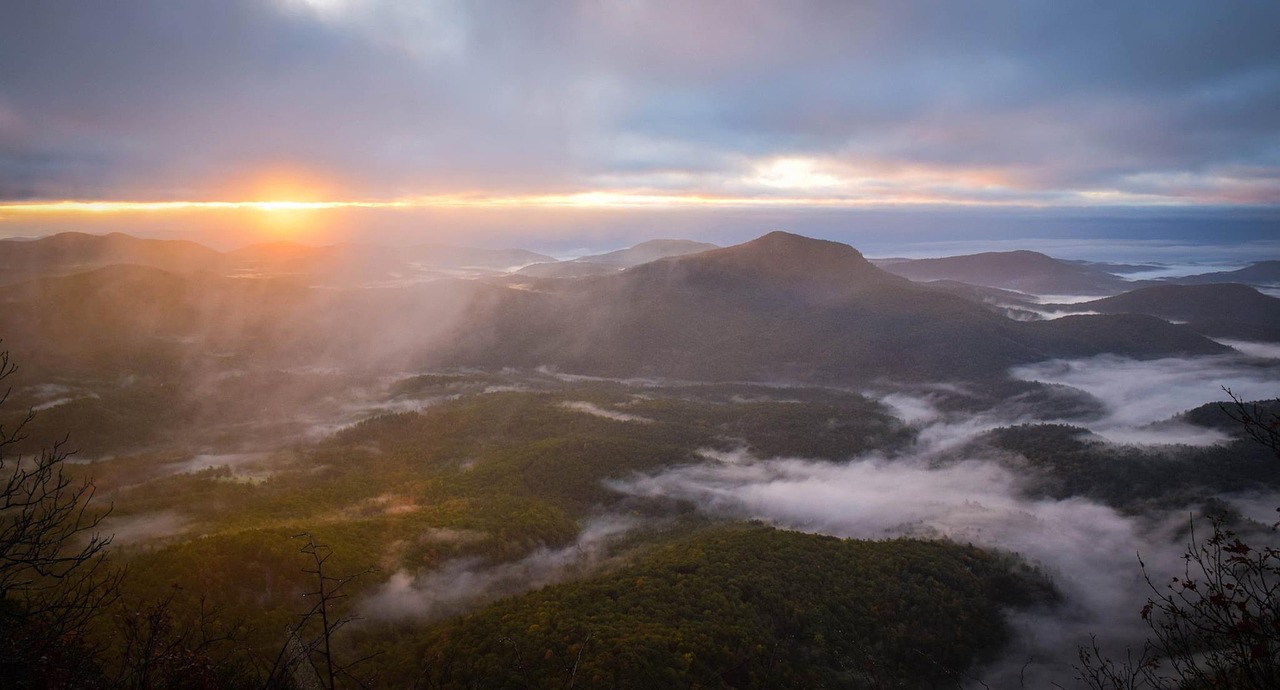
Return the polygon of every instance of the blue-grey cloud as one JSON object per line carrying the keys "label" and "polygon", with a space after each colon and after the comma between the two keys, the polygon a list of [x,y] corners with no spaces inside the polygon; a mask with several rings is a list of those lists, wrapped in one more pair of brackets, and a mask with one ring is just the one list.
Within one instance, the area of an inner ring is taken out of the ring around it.
{"label": "blue-grey cloud", "polygon": [[1058,203],[1087,191],[1211,202],[1280,203],[1280,51],[1274,38],[1280,7],[1266,3],[959,3],[573,2],[547,3],[380,0],[142,0],[126,3],[51,0],[7,5],[0,39],[0,198],[209,196],[258,169],[286,163],[329,175],[353,193],[388,196],[454,189],[522,190],[636,186],[713,192],[742,191],[757,164],[778,157],[810,157],[855,180],[889,173],[897,182],[864,188],[870,196],[918,189],[937,197]]}

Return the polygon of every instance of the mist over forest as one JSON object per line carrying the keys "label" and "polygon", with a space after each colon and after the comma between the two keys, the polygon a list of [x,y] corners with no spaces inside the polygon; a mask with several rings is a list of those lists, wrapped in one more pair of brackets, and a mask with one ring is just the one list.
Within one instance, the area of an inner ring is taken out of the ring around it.
{"label": "mist over forest", "polygon": [[[1193,529],[1207,530],[1211,516],[1251,539],[1271,540],[1280,461],[1248,435],[1230,395],[1275,414],[1280,367],[1279,300],[1262,292],[1280,282],[1265,260],[1246,271],[1131,280],[1135,267],[1061,260],[1033,252],[983,253],[946,259],[869,261],[850,246],[777,232],[734,247],[661,239],[607,254],[562,260],[524,250],[263,244],[223,253],[187,242],[76,234],[0,242],[3,346],[17,365],[3,409],[5,429],[23,428],[3,449],[16,468],[54,447],[72,452],[59,464],[73,481],[93,481],[85,531],[60,548],[82,548],[90,533],[109,538],[104,567],[125,569],[112,594],[83,624],[75,643],[103,649],[77,682],[136,672],[137,652],[112,649],[113,626],[132,620],[131,645],[146,639],[197,660],[211,685],[308,687],[334,661],[347,686],[500,687],[584,682],[592,686],[656,687],[695,681],[713,687],[841,686],[1032,687],[1081,684],[1080,648],[1139,649],[1152,632],[1139,614],[1157,584],[1178,573]],[[320,545],[325,583],[343,585],[328,614],[345,624],[333,631],[306,617],[319,575],[302,545]],[[148,660],[161,683],[180,683],[189,671],[173,654]]]}

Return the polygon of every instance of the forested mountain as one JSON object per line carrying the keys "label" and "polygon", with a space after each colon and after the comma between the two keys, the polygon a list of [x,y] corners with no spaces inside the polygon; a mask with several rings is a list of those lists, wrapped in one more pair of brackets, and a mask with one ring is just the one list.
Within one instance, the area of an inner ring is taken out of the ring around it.
{"label": "forested mountain", "polygon": [[600,254],[584,256],[575,261],[624,268],[634,266],[664,258],[693,254],[718,249],[717,245],[689,240],[669,239],[656,239],[643,242],[628,248]]}
{"label": "forested mountain", "polygon": [[141,239],[121,233],[98,235],[75,232],[65,232],[33,240],[0,240],[0,285],[18,282],[44,275],[68,274],[119,264],[148,266],[176,271],[217,271],[226,268],[227,260],[221,253],[190,241]]}
{"label": "forested mountain", "polygon": [[523,267],[516,271],[517,275],[539,278],[568,279],[612,274],[620,270],[619,266],[581,261],[560,261],[556,262],[544,262],[536,263]]}
{"label": "forested mountain", "polygon": [[[886,377],[908,380],[999,377],[1012,365],[1059,357],[1115,352],[1137,357],[1224,352],[1223,348],[1178,326],[1140,317],[1084,316],[1043,323],[1022,323],[1002,317],[968,300],[917,285],[876,268],[850,246],[777,232],[741,245],[652,262],[606,276],[567,281],[549,290],[518,290],[466,280],[436,280],[416,285],[335,289],[310,286],[310,279],[234,279],[206,273],[172,273],[150,268],[120,266],[10,286],[0,292],[9,307],[0,317],[0,325],[13,334],[11,344],[42,358],[62,354],[77,363],[119,361],[147,350],[163,361],[232,356],[324,366],[422,363],[433,366],[556,367],[568,372],[616,376],[654,376],[701,380],[865,381]],[[274,247],[262,250],[307,262],[333,255],[335,248],[311,251]]]}
{"label": "forested mountain", "polygon": [[584,256],[571,261],[538,263],[522,268],[519,274],[545,278],[575,278],[589,276],[607,275],[621,269],[635,266],[664,258],[686,255],[716,249],[717,245],[687,240],[660,239],[647,241],[631,247],[602,254]]}
{"label": "forested mountain", "polygon": [[25,361],[58,371],[142,372],[159,368],[200,370],[266,362],[310,366],[346,366],[377,367],[388,363],[405,364],[451,328],[476,291],[498,290],[473,281],[445,280],[403,287],[340,289],[316,287],[294,277],[242,279],[201,272],[178,273],[142,266],[114,265],[78,274],[48,277],[0,288],[5,309],[0,310],[0,331],[6,333],[5,344]]}
{"label": "forested mountain", "polygon": [[1122,279],[1091,266],[1059,260],[1037,252],[1019,250],[1006,252],[991,252],[942,258],[904,260],[885,263],[882,267],[891,273],[917,281],[951,280],[976,285],[1038,294],[1057,295],[1110,295],[1135,288],[1135,283]]}
{"label": "forested mountain", "polygon": [[[670,543],[616,572],[546,589],[491,605],[474,614],[439,626],[417,643],[397,646],[392,655],[430,664],[425,674],[434,687],[560,687],[576,679],[588,686],[643,689],[680,686],[692,680],[700,687],[883,687],[948,688],[1003,646],[1011,634],[1001,608],[1053,601],[1051,586],[1024,565],[965,546],[919,541],[856,542],[750,526],[705,531]],[[514,628],[512,620],[536,622]]]}
{"label": "forested mountain", "polygon": [[301,275],[314,282],[328,283],[338,281],[361,283],[390,282],[438,278],[457,273],[468,274],[501,273],[520,266],[554,260],[548,256],[521,249],[488,249],[438,244],[427,244],[404,247],[387,247],[374,245],[346,244],[312,247],[286,242],[250,245],[227,254],[235,271],[242,275]]}
{"label": "forested mountain", "polygon": [[568,283],[551,292],[491,293],[476,308],[457,345],[442,360],[471,365],[557,366],[566,371],[617,376],[660,376],[695,379],[863,381],[882,376],[908,379],[994,377],[1015,364],[1051,358],[1115,351],[1141,357],[1180,353],[1213,353],[1227,350],[1189,331],[1151,318],[1081,317],[1056,323],[1021,323],[999,316],[968,300],[922,287],[877,268],[849,246],[776,232],[742,245],[649,263],[613,275]]}
{"label": "forested mountain", "polygon": [[1280,341],[1280,299],[1263,294],[1248,286],[1234,283],[1196,285],[1165,285],[1143,288],[1112,297],[1071,305],[1045,305],[1045,308],[1075,309],[1113,314],[1122,313],[1146,314],[1181,323],[1201,334],[1249,340]]}
{"label": "forested mountain", "polygon": [[1280,285],[1280,260],[1268,260],[1254,263],[1244,268],[1232,271],[1215,272],[1165,279],[1169,282],[1186,285],[1221,283],[1240,283],[1257,286],[1271,286]]}
{"label": "forested mountain", "polygon": [[303,277],[313,283],[362,283],[440,277],[450,272],[494,273],[537,262],[555,261],[552,257],[521,249],[490,249],[433,244],[394,248],[371,245],[344,244],[315,247],[285,241],[257,244],[222,253],[190,241],[141,239],[120,233],[101,235],[67,232],[32,240],[0,240],[0,286],[48,276],[67,275],[115,265],[132,265],[152,267],[175,273],[205,272],[217,275]]}

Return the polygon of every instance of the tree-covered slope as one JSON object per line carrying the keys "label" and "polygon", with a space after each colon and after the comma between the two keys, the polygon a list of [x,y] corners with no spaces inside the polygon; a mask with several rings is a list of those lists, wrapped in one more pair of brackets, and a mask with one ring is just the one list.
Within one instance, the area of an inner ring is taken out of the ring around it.
{"label": "tree-covered slope", "polygon": [[1146,314],[1173,321],[1184,322],[1191,328],[1206,335],[1254,340],[1275,341],[1280,340],[1280,299],[1263,294],[1252,288],[1242,284],[1224,283],[1197,285],[1164,285],[1144,288],[1099,300],[1073,305],[1076,308],[1112,314],[1119,313],[1133,313]]}
{"label": "tree-covered slope", "polygon": [[419,641],[386,650],[421,668],[428,687],[614,687],[618,688],[951,687],[978,663],[992,658],[1010,638],[1002,607],[1052,599],[1051,587],[1013,559],[954,544],[908,540],[873,542],[849,541],[754,526],[729,526],[698,533],[655,548],[630,565],[611,573],[497,602],[472,615],[439,625]]}
{"label": "tree-covered slope", "polygon": [[952,280],[981,286],[1041,294],[1066,294],[1107,295],[1133,288],[1133,283],[1092,267],[1059,260],[1037,252],[1020,250],[1004,252],[992,252],[941,258],[904,260],[885,264],[884,269],[894,274],[918,281]]}
{"label": "tree-covered slope", "polygon": [[454,346],[441,361],[463,365],[535,367],[548,364],[570,372],[612,376],[645,376],[708,380],[766,380],[864,382],[885,378],[901,380],[976,379],[1002,376],[1010,366],[1058,357],[1087,356],[1110,352],[1139,357],[1223,352],[1227,349],[1196,334],[1153,319],[1122,317],[1079,317],[1043,324],[1015,322],[967,299],[918,286],[876,268],[851,246],[776,232],[741,245],[648,263],[619,273],[563,286],[555,291],[492,293],[489,301],[478,303]]}

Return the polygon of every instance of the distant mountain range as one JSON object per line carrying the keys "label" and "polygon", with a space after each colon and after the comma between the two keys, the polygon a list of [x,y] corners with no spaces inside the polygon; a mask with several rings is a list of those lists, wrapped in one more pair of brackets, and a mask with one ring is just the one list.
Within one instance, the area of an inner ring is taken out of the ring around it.
{"label": "distant mountain range", "polygon": [[1218,283],[1241,283],[1256,286],[1280,286],[1280,260],[1269,260],[1254,263],[1244,268],[1233,271],[1217,272],[1166,279],[1165,282],[1188,285]]}
{"label": "distant mountain range", "polygon": [[687,240],[658,239],[644,242],[629,248],[601,254],[585,256],[571,261],[532,264],[517,272],[523,275],[545,278],[574,278],[603,275],[660,259],[697,253],[717,249],[717,245]]}
{"label": "distant mountain range", "polygon": [[[1000,377],[1012,366],[1052,358],[1113,354],[1147,357],[1228,352],[1203,334],[1248,338],[1271,338],[1275,300],[1244,288],[1206,290],[1203,302],[1186,297],[1195,287],[1163,286],[1072,308],[1105,313],[1027,322],[1007,318],[981,303],[1007,293],[950,284],[919,284],[876,267],[848,245],[776,232],[743,244],[657,259],[601,275],[507,286],[483,281],[444,278],[425,283],[318,287],[313,275],[341,265],[372,273],[383,260],[418,266],[493,266],[539,257],[531,253],[432,247],[387,250],[348,245],[320,248],[268,244],[224,254],[186,243],[135,240],[126,236],[54,238],[47,245],[72,248],[26,255],[32,262],[64,271],[112,259],[128,262],[67,275],[56,272],[0,288],[0,337],[50,366],[96,367],[106,373],[160,366],[269,361],[290,366],[436,367],[550,367],[571,373],[616,377],[864,383],[880,380],[938,380]],[[664,241],[610,258],[618,264],[700,245]],[[13,266],[19,254],[47,241],[0,243],[0,255]],[[1056,260],[1015,254],[997,260],[1018,265]],[[254,270],[274,278],[247,280],[227,276]],[[1231,328],[1206,323],[1230,313]],[[141,264],[173,258],[168,270]],[[1222,306],[1224,301],[1241,309],[1240,315]]]}
{"label": "distant mountain range", "polygon": [[880,264],[884,270],[917,281],[955,281],[974,285],[1042,295],[1109,295],[1135,288],[1135,284],[1092,266],[1059,260],[1037,252],[1021,250],[1005,252],[991,252],[943,258],[899,260]]}
{"label": "distant mountain range", "polygon": [[611,376],[645,376],[725,380],[871,381],[878,378],[937,379],[997,376],[1018,363],[1112,352],[1139,357],[1226,352],[1226,348],[1182,328],[1153,317],[1137,315],[1087,316],[1028,324],[1004,318],[966,299],[923,287],[876,268],[852,247],[776,232],[742,245],[647,263],[609,276],[581,279],[554,291],[499,293],[471,312],[480,318],[466,321],[457,343],[439,358],[441,362],[477,366],[554,366],[569,372]]}
{"label": "distant mountain range", "polygon": [[150,266],[172,271],[221,270],[225,257],[221,253],[190,241],[141,239],[120,233],[97,235],[75,232],[66,232],[38,239],[0,240],[0,284],[19,282],[44,275],[69,274],[119,264]]}
{"label": "distant mountain range", "polygon": [[1109,296],[1144,287],[1165,284],[1195,285],[1200,284],[1239,283],[1260,287],[1280,286],[1280,261],[1272,260],[1258,262],[1239,270],[1168,278],[1157,280],[1131,281],[1118,276],[1154,269],[1158,267],[1146,265],[1114,264],[1060,260],[1037,252],[1021,250],[1006,252],[992,252],[932,259],[888,259],[876,261],[886,271],[920,282],[946,281],[982,287],[1015,291],[1037,295],[1052,295]]}
{"label": "distant mountain range", "polygon": [[115,265],[149,266],[179,273],[202,271],[215,274],[260,277],[303,276],[315,283],[355,283],[436,278],[456,274],[500,273],[533,263],[555,261],[552,257],[523,249],[486,249],[435,244],[398,247],[346,244],[316,247],[284,242],[258,244],[223,253],[189,241],[141,239],[119,233],[96,235],[68,232],[33,240],[0,240],[0,284],[9,284],[44,276],[69,274]]}
{"label": "distant mountain range", "polygon": [[1068,305],[1043,305],[1065,311],[1087,311],[1111,314],[1124,313],[1147,314],[1174,322],[1185,323],[1189,328],[1205,335],[1238,339],[1280,342],[1280,299],[1265,295],[1248,286],[1234,283],[1194,285],[1162,285],[1144,288],[1108,298]]}

